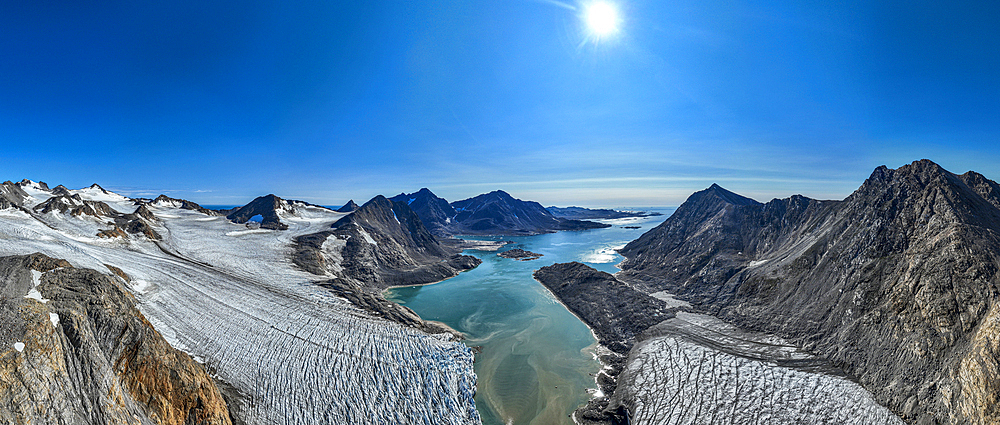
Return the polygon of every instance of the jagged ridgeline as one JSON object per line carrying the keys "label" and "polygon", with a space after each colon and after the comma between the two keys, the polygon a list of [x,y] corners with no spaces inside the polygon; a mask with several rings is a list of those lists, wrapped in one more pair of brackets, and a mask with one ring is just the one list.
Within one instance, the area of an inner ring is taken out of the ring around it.
{"label": "jagged ridgeline", "polygon": [[667,291],[703,310],[748,329],[777,334],[833,362],[872,392],[878,401],[911,423],[1000,424],[1000,275],[1000,185],[974,172],[956,175],[925,159],[894,170],[879,166],[858,190],[842,201],[821,201],[798,196],[761,203],[714,186],[690,196],[668,220],[620,250],[626,258],[619,277],[648,293]]}

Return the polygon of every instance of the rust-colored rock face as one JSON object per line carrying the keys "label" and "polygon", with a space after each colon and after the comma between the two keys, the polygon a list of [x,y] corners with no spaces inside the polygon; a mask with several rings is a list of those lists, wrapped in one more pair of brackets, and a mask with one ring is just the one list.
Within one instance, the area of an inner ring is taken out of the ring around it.
{"label": "rust-colored rock face", "polygon": [[227,425],[231,423],[228,410],[215,383],[202,366],[185,354],[171,347],[136,308],[134,299],[123,287],[119,276],[103,274],[93,270],[72,268],[68,262],[35,254],[0,258],[0,424],[106,424]]}

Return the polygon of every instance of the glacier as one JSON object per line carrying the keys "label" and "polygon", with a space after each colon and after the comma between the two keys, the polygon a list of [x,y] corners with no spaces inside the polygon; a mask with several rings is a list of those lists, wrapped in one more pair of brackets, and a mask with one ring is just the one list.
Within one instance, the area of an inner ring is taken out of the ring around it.
{"label": "glacier", "polygon": [[[229,409],[246,424],[341,424],[346,423],[481,424],[473,399],[476,386],[472,351],[450,334],[430,334],[373,316],[316,285],[318,277],[296,268],[288,258],[294,237],[327,229],[345,214],[314,206],[298,206],[292,211],[279,211],[280,219],[290,227],[283,231],[259,229],[250,233],[246,226],[167,203],[145,204],[157,219],[152,227],[163,237],[158,241],[141,237],[99,238],[94,235],[113,225],[105,217],[31,212],[31,207],[45,201],[50,192],[31,186],[23,208],[0,209],[0,255],[17,255],[38,252],[67,260],[75,266],[107,271],[106,264],[119,268],[127,274],[141,311],[173,346],[190,354],[234,390]],[[103,201],[119,213],[131,213],[136,207],[132,200],[96,186],[70,192],[84,199]]]}

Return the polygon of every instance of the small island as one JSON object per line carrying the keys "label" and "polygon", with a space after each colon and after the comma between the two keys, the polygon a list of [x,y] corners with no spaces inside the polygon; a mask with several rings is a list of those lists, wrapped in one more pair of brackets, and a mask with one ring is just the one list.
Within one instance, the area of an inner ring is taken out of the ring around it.
{"label": "small island", "polygon": [[496,255],[505,258],[509,258],[521,261],[525,261],[532,260],[540,258],[543,254],[536,253],[516,248],[501,252]]}

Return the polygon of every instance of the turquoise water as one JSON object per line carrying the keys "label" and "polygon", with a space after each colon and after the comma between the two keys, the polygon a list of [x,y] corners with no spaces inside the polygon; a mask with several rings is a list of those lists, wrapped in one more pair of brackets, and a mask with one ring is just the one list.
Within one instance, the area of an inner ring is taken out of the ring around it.
{"label": "turquoise water", "polygon": [[[480,266],[451,279],[433,285],[393,288],[385,292],[386,298],[413,309],[425,320],[440,321],[465,334],[465,343],[481,351],[476,356],[475,369],[478,377],[477,406],[485,424],[572,424],[570,413],[589,399],[596,388],[594,377],[601,367],[595,358],[596,341],[588,328],[553,297],[550,292],[532,278],[532,271],[555,263],[581,261],[601,270],[613,273],[621,259],[614,251],[664,220],[665,216],[607,221],[612,228],[521,237],[480,238],[515,241],[502,249],[520,248],[545,255],[538,260],[520,261],[498,257],[495,252],[466,251],[484,261]],[[626,229],[621,226],[642,226],[638,229]],[[658,210],[667,214],[672,210]]]}

